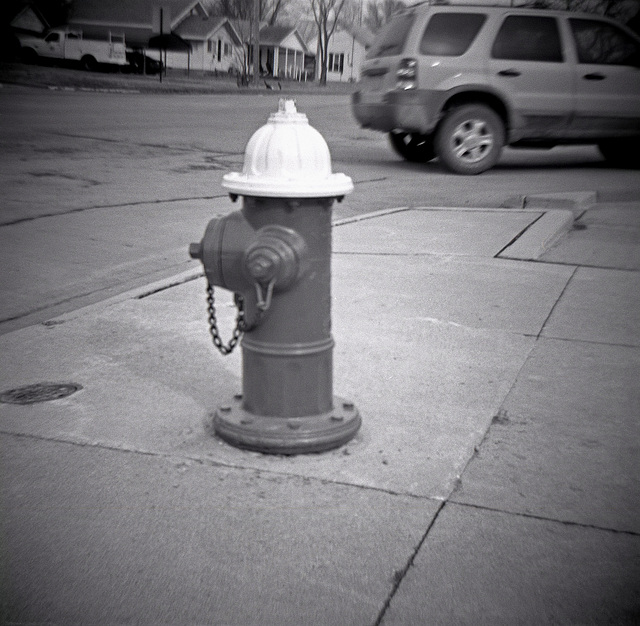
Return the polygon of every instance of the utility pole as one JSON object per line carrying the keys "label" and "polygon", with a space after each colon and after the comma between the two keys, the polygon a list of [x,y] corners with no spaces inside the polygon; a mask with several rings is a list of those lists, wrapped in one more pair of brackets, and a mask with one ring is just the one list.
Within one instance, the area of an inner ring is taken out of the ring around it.
{"label": "utility pole", "polygon": [[253,44],[253,83],[258,88],[260,80],[260,41],[259,37],[260,25],[260,0],[253,0],[252,38]]}

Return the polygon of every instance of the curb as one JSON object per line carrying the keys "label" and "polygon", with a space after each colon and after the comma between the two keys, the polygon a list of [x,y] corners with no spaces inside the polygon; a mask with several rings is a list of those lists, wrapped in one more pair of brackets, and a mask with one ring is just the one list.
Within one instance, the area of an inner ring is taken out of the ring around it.
{"label": "curb", "polygon": [[533,209],[564,209],[572,211],[576,217],[596,204],[598,193],[591,191],[584,192],[564,192],[524,195],[511,197],[506,200],[503,206],[512,208]]}
{"label": "curb", "polygon": [[[536,260],[565,233],[570,230],[575,219],[573,210],[550,209],[546,211],[505,248],[497,254],[496,258],[519,260]],[[205,276],[202,268],[198,266],[181,272],[123,292],[100,301],[49,318],[40,323],[45,325],[55,325],[95,311],[104,309],[129,299],[141,299],[158,292]],[[416,207],[404,206],[380,210],[354,216],[333,220],[332,227],[358,222],[405,211],[488,212],[508,212],[514,210],[504,207],[499,208],[449,207]],[[518,209],[523,212],[540,213],[541,211],[531,207]]]}
{"label": "curb", "polygon": [[563,235],[571,229],[575,218],[573,210],[552,209],[547,211],[537,220],[532,224],[511,243],[496,256],[500,258],[519,260],[537,260]]}

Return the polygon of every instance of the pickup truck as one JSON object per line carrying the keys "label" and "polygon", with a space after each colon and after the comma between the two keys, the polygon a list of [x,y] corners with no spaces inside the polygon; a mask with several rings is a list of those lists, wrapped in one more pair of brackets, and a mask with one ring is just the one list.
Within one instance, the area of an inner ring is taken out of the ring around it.
{"label": "pickup truck", "polygon": [[124,35],[114,35],[109,32],[105,39],[85,38],[82,31],[66,29],[52,29],[42,37],[23,34],[18,35],[24,60],[35,61],[39,57],[72,61],[78,61],[84,69],[93,70],[100,64],[112,64],[122,66],[127,64]]}

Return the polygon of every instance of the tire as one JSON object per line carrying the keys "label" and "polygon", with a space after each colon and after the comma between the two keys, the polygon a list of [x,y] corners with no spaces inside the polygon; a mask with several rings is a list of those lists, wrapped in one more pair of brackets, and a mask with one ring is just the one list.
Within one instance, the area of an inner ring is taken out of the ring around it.
{"label": "tire", "polygon": [[27,47],[21,49],[21,57],[25,63],[34,64],[38,62],[38,55],[36,51],[32,48]]}
{"label": "tire", "polygon": [[94,71],[97,67],[97,61],[93,56],[89,55],[84,55],[81,60],[81,67],[87,71]]}
{"label": "tire", "polygon": [[640,158],[639,147],[640,139],[613,139],[604,141],[598,144],[599,150],[609,165],[619,168],[638,169],[640,166]]}
{"label": "tire", "polygon": [[389,135],[390,143],[395,152],[400,156],[409,162],[424,163],[429,161],[435,158],[435,153],[432,135],[428,135],[416,133],[392,132]]}
{"label": "tire", "polygon": [[438,156],[446,168],[458,174],[471,175],[476,175],[489,169],[495,165],[499,158],[505,141],[505,129],[504,124],[498,115],[489,107],[481,104],[470,104],[457,107],[450,110],[440,124],[435,134],[435,148]]}

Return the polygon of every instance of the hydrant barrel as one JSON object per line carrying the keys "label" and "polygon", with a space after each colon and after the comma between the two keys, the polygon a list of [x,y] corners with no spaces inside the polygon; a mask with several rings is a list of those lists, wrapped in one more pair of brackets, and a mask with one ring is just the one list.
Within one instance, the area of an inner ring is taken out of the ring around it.
{"label": "hydrant barrel", "polygon": [[209,283],[229,289],[242,296],[247,323],[242,338],[242,390],[220,404],[214,414],[213,424],[216,434],[234,446],[268,453],[291,454],[323,451],[342,445],[354,437],[361,424],[359,412],[352,402],[333,395],[333,338],[331,332],[331,208],[335,200],[352,191],[354,185],[348,176],[332,173],[328,147],[320,134],[308,124],[306,116],[297,112],[293,101],[281,100],[278,112],[270,116],[267,124],[254,133],[246,147],[243,172],[224,175],[223,184],[233,199],[242,196],[242,210],[211,221],[201,243],[190,245],[190,256],[202,260]]}
{"label": "hydrant barrel", "polygon": [[289,417],[307,416],[330,412],[333,407],[332,384],[332,355],[334,342],[331,333],[330,257],[331,253],[331,211],[332,199],[285,199],[245,197],[242,210],[248,222],[258,229],[268,224],[280,224],[292,228],[305,239],[308,250],[307,270],[304,279],[273,297],[269,312],[255,329],[245,334],[242,340],[243,360],[243,390],[244,408],[252,413],[268,416]]}

